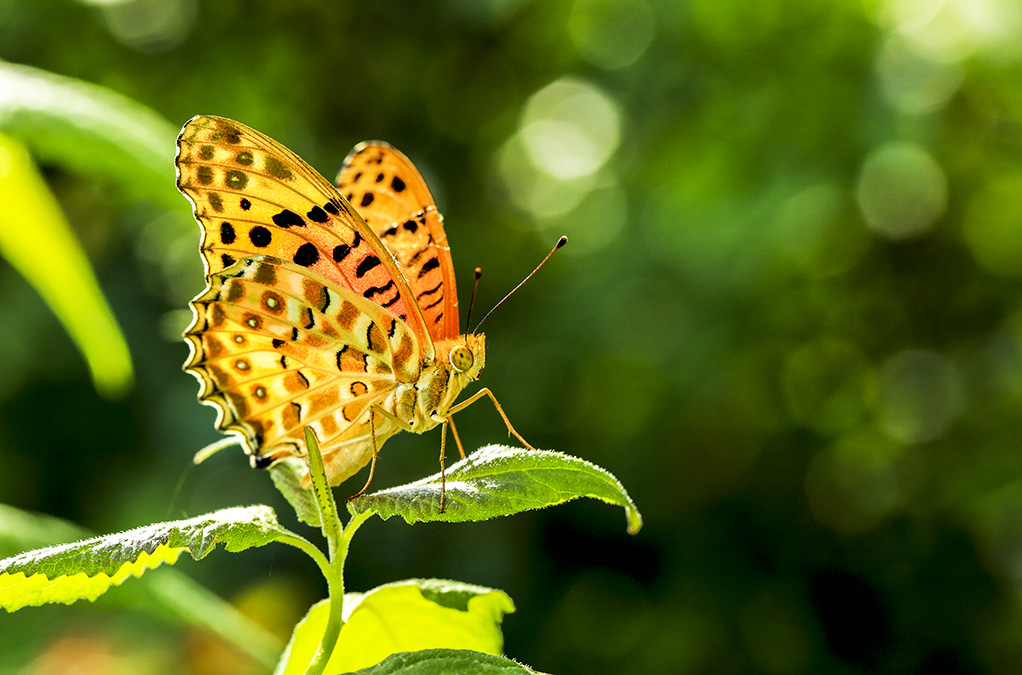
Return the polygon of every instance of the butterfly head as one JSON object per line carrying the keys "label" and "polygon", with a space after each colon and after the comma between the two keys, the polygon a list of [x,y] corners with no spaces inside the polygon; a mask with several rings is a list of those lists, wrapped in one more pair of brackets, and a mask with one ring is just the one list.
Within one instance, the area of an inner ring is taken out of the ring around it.
{"label": "butterfly head", "polygon": [[448,363],[455,373],[469,380],[477,380],[485,362],[485,336],[481,334],[469,334],[456,341],[452,342],[447,358]]}

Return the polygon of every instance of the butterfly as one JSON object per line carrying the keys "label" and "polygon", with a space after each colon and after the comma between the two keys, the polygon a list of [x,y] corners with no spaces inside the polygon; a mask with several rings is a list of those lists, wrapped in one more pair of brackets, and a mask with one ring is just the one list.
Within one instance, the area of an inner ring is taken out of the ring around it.
{"label": "butterfly", "polygon": [[282,459],[306,455],[304,428],[310,426],[318,438],[329,483],[336,486],[375,459],[379,448],[398,431],[421,433],[441,425],[441,466],[449,425],[463,458],[464,452],[450,416],[483,397],[490,397],[512,435],[531,449],[510,422],[492,393],[485,388],[456,404],[462,390],[478,377],[485,364],[485,336],[481,333],[461,334],[453,263],[441,216],[421,175],[402,153],[384,142],[362,142],[346,157],[335,187],[289,149],[256,130],[224,117],[196,116],[185,124],[177,140],[177,186],[190,202],[202,232],[201,247],[208,287],[190,302],[194,317],[184,336],[192,350],[184,368],[200,381],[199,400],[218,409],[217,429],[238,435],[254,467],[267,468]]}

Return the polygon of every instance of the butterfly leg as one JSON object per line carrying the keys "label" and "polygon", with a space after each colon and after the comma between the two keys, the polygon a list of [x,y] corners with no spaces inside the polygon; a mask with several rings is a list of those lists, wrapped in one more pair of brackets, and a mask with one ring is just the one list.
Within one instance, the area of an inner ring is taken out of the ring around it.
{"label": "butterfly leg", "polygon": [[452,417],[448,417],[446,421],[450,424],[450,427],[457,445],[458,449],[461,459],[465,459],[466,457],[461,441]]}
{"label": "butterfly leg", "polygon": [[375,407],[371,407],[369,419],[372,454],[369,476],[364,486],[354,495],[348,497],[347,501],[351,501],[361,496],[367,491],[371,484],[374,476],[378,453],[375,437],[374,419],[375,415]]}
{"label": "butterfly leg", "polygon": [[505,423],[510,434],[515,436],[525,447],[531,450],[535,450],[514,428],[493,393],[487,388],[483,388],[467,399],[449,409],[448,415],[451,415],[464,409],[484,396],[489,396],[499,414]]}
{"label": "butterfly leg", "polygon": [[441,486],[440,513],[444,513],[446,500],[446,476],[445,472],[446,436],[447,426],[448,428],[449,418],[443,420],[442,426],[441,437],[440,463],[441,471]]}

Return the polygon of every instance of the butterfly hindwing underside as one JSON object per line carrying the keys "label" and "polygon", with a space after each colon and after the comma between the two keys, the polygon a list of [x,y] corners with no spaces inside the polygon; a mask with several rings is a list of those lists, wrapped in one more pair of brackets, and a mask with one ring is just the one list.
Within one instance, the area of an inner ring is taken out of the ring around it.
{"label": "butterfly hindwing underside", "polygon": [[[185,336],[193,345],[192,356],[185,367],[198,374],[203,386],[199,396],[219,408],[218,429],[239,433],[265,462],[301,452],[305,426],[311,424],[324,448],[345,446],[351,451],[351,441],[368,437],[366,414],[371,403],[379,403],[395,391],[395,383],[414,383],[419,369],[417,339],[407,324],[372,302],[348,290],[335,287],[294,264],[258,255],[212,275],[209,288],[192,302],[197,317]],[[357,455],[343,461],[352,474],[368,460],[369,445],[362,443]],[[398,430],[384,417],[376,425],[378,443]],[[343,458],[333,457],[335,465]]]}

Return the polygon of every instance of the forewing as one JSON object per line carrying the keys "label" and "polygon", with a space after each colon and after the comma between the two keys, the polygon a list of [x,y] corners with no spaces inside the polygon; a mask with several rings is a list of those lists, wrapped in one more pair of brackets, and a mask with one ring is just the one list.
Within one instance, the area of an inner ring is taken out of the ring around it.
{"label": "forewing", "polygon": [[376,141],[358,144],[347,157],[337,179],[338,189],[359,213],[396,259],[408,283],[433,340],[457,337],[459,333],[458,301],[452,257],[439,212],[423,178],[406,156],[388,144]]}
{"label": "forewing", "polygon": [[270,255],[317,274],[392,312],[397,317],[409,323],[418,335],[423,354],[432,358],[433,351],[429,328],[424,323],[411,289],[378,237],[331,184],[294,153],[272,139],[240,123],[222,117],[198,116],[189,121],[178,136],[177,186],[193,204],[193,211],[203,230],[201,246],[208,279],[242,259],[256,255]]}

